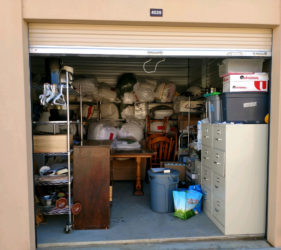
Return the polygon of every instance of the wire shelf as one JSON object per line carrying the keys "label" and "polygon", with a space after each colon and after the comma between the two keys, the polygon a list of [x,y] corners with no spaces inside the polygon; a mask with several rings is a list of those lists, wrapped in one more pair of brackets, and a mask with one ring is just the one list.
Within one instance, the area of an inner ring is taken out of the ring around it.
{"label": "wire shelf", "polygon": [[69,214],[71,212],[68,206],[65,206],[67,207],[61,209],[54,207],[50,209],[43,210],[43,214],[46,215],[60,215]]}
{"label": "wire shelf", "polygon": [[[58,186],[67,185],[68,183],[68,176],[66,175],[62,176],[36,176],[35,179],[35,184],[39,186]],[[73,178],[71,175],[70,182],[72,182]]]}

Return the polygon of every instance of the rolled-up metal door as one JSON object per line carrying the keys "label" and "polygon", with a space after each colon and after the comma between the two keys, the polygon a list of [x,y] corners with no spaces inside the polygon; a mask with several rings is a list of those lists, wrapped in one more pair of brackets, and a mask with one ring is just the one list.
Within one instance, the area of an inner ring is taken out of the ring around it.
{"label": "rolled-up metal door", "polygon": [[153,26],[104,25],[72,24],[29,23],[29,46],[30,53],[51,54],[74,54],[105,55],[158,56],[232,56],[244,57],[255,56],[267,57],[271,56],[272,38],[272,29],[244,28],[222,28],[200,27],[177,27]]}

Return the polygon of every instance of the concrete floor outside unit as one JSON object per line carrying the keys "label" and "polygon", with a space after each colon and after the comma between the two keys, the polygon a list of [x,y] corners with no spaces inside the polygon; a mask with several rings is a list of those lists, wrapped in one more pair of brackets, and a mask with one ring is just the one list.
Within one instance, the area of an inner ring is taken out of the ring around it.
{"label": "concrete floor outside unit", "polygon": [[[218,239],[224,239],[223,235],[204,213],[195,216],[185,221],[175,218],[172,213],[157,213],[152,211],[150,207],[149,194],[149,185],[144,185],[145,196],[132,196],[133,182],[114,182],[113,191],[113,200],[111,210],[110,228],[107,230],[75,230],[70,234],[65,234],[63,231],[67,218],[66,216],[49,216],[46,223],[40,225],[37,229],[37,243],[39,248],[50,249],[75,249],[101,249],[197,249],[196,244],[200,248],[205,249],[216,248],[229,248],[236,249],[254,245],[248,248],[265,248],[270,247],[264,240],[248,241],[250,242],[237,240],[226,238],[226,241],[212,241]],[[211,242],[195,242],[196,240],[205,239]]]}

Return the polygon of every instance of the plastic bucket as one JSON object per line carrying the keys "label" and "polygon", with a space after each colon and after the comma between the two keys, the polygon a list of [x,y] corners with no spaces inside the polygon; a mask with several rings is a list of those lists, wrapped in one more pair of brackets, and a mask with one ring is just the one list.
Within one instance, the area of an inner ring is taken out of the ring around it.
{"label": "plastic bucket", "polygon": [[150,182],[150,199],[151,209],[156,212],[163,213],[169,213],[173,212],[174,208],[173,201],[173,196],[172,191],[176,189],[177,189],[178,184],[179,180],[179,171],[171,169],[171,172],[167,174],[161,173],[156,173],[151,170],[148,171],[148,174]]}
{"label": "plastic bucket", "polygon": [[222,114],[221,103],[221,99],[219,95],[212,95],[214,96],[209,96],[206,98],[207,104],[207,110],[208,116],[210,123],[214,123],[221,122],[222,120]]}

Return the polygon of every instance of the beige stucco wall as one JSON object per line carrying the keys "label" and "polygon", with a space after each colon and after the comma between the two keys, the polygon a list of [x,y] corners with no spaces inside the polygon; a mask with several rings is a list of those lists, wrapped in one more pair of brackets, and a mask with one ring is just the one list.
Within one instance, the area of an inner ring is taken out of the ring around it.
{"label": "beige stucco wall", "polygon": [[27,25],[23,22],[22,13],[22,0],[5,1],[5,8],[0,8],[0,52],[1,56],[0,63],[1,88],[0,95],[0,136],[1,140],[0,147],[0,200],[1,204],[0,209],[0,249],[7,250],[29,250],[35,248],[34,214],[33,209],[32,167],[31,140],[31,115],[28,72],[29,68],[28,62],[27,41]]}
{"label": "beige stucco wall", "polygon": [[[183,23],[186,25],[201,25],[205,26],[209,24],[223,24],[228,26],[233,24],[253,25],[278,25],[280,22],[280,0],[186,0],[144,0],[140,1],[124,0],[72,0],[71,2],[68,0],[47,0],[23,0],[24,4],[24,9],[23,14],[26,19],[34,21],[43,20],[83,21],[90,22],[90,21],[123,22],[137,22],[176,23]],[[164,14],[162,18],[149,16],[149,8],[162,8]]]}
{"label": "beige stucco wall", "polygon": [[268,241],[275,246],[281,246],[281,153],[281,99],[281,54],[281,27],[273,29],[273,41],[272,72],[272,80],[271,103],[270,145],[269,178],[268,213]]}
{"label": "beige stucco wall", "polygon": [[[274,30],[273,76],[272,87],[273,91],[272,100],[272,112],[270,158],[270,174],[269,178],[270,188],[269,203],[268,238],[270,242],[276,246],[281,246],[281,203],[280,199],[281,195],[280,185],[281,175],[281,159],[278,154],[281,150],[280,138],[281,126],[281,117],[280,100],[281,90],[280,85],[281,59],[280,46],[281,34],[279,26],[281,19],[280,0],[170,0],[144,0],[140,1],[122,0],[71,0],[21,0],[4,0],[0,9],[0,30],[1,34],[0,45],[1,58],[0,65],[1,84],[0,99],[1,106],[0,113],[0,136],[1,140],[0,153],[0,196],[1,200],[0,217],[0,249],[33,249],[35,244],[34,233],[32,173],[31,172],[31,133],[28,73],[27,46],[26,42],[27,28],[23,20],[30,22],[54,22],[115,23],[132,24],[139,23],[146,24],[200,26],[234,27],[279,27]],[[164,8],[164,18],[149,17],[149,8]]]}

